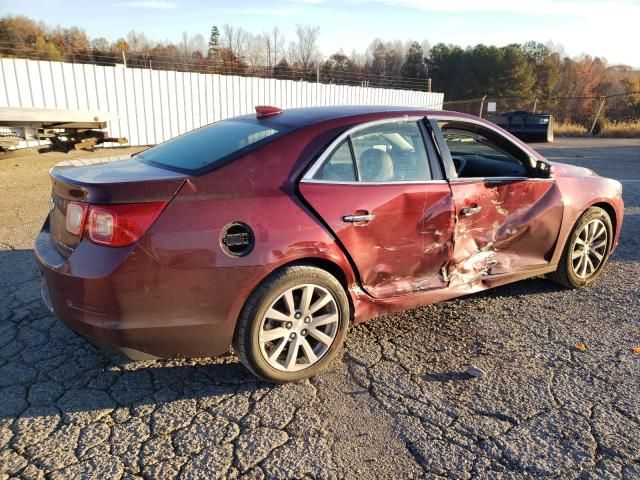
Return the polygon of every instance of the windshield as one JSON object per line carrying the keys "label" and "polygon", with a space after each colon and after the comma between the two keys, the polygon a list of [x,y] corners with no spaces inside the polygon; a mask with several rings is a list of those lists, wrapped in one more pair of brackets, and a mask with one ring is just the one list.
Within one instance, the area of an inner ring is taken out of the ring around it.
{"label": "windshield", "polygon": [[210,169],[215,166],[251,150],[281,132],[281,126],[277,129],[251,120],[226,120],[203,127],[160,144],[138,154],[135,158],[140,161],[153,164],[188,173],[195,173]]}

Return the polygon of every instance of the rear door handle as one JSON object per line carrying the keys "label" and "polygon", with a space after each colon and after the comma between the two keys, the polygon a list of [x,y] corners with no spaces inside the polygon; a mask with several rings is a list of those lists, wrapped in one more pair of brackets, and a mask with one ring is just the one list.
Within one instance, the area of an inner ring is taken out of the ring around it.
{"label": "rear door handle", "polygon": [[481,211],[482,207],[477,205],[478,204],[474,204],[469,207],[466,207],[461,210],[460,214],[463,216],[470,216],[475,214]]}
{"label": "rear door handle", "polygon": [[359,214],[355,215],[347,215],[342,217],[343,222],[356,223],[363,223],[368,222],[374,219],[375,217],[374,215],[370,214]]}

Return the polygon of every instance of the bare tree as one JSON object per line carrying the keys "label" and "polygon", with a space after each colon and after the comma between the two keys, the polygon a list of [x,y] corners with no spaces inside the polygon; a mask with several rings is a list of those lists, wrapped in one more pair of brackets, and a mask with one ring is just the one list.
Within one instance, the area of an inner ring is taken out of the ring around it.
{"label": "bare tree", "polygon": [[248,41],[248,34],[242,27],[236,28],[228,24],[223,25],[222,45],[228,49],[231,54],[239,59],[244,59]]}
{"label": "bare tree", "polygon": [[255,68],[266,64],[268,56],[266,45],[268,38],[267,39],[262,35],[250,35],[247,42],[246,55],[246,60],[249,66],[255,69]]}
{"label": "bare tree", "polygon": [[284,48],[284,38],[277,26],[275,26],[270,33],[265,32],[263,36],[265,41],[267,64],[268,67],[276,66],[279,59],[279,55],[282,55]]}
{"label": "bare tree", "polygon": [[197,53],[202,55],[206,55],[207,51],[207,45],[204,36],[200,34],[196,34],[196,35],[190,38],[188,42],[188,50],[190,55]]}
{"label": "bare tree", "polygon": [[142,51],[153,47],[155,43],[149,41],[144,33],[133,30],[127,34],[127,42],[132,51]]}
{"label": "bare tree", "polygon": [[304,25],[298,24],[296,28],[296,33],[298,40],[293,46],[293,54],[295,61],[299,63],[305,75],[310,67],[319,56],[317,42],[320,30],[317,26]]}
{"label": "bare tree", "polygon": [[353,49],[349,58],[349,59],[352,63],[352,65],[361,70],[364,69],[365,63],[366,65],[367,58],[366,54],[365,54],[358,52],[354,49]]}

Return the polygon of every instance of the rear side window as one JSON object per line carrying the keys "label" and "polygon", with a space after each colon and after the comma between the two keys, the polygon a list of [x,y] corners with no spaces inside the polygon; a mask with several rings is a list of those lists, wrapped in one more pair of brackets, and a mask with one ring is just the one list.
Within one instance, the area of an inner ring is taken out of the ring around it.
{"label": "rear side window", "polygon": [[345,140],[334,152],[324,164],[318,173],[315,178],[329,181],[350,182],[356,180],[355,171],[351,151],[348,140]]}
{"label": "rear side window", "polygon": [[372,126],[354,133],[351,138],[357,166],[361,181],[382,182],[423,181],[430,179],[431,175],[424,141],[417,123],[413,121],[406,122],[395,122]]}
{"label": "rear side window", "polygon": [[384,183],[426,181],[432,178],[427,154],[423,137],[416,121],[394,121],[372,126],[353,132],[325,161],[313,178],[320,180],[338,182],[379,182]]}
{"label": "rear side window", "polygon": [[175,138],[151,148],[139,154],[135,158],[141,161],[189,173],[194,173],[205,169],[209,169],[230,158],[247,152],[276,136],[282,130],[253,121],[232,120],[226,120],[203,127]]}

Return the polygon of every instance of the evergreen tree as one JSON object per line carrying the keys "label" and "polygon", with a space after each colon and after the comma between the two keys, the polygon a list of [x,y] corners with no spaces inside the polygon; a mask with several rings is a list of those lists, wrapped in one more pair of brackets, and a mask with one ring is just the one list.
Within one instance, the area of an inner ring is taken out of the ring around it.
{"label": "evergreen tree", "polygon": [[218,28],[214,25],[211,30],[208,48],[208,57],[216,59],[218,57],[218,53],[220,46],[220,34]]}
{"label": "evergreen tree", "polygon": [[414,41],[410,45],[401,69],[401,73],[403,77],[416,78],[426,78],[426,67],[424,59],[424,53],[422,47],[419,43]]}

